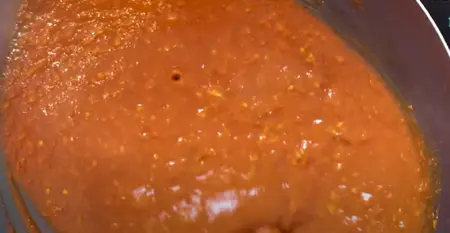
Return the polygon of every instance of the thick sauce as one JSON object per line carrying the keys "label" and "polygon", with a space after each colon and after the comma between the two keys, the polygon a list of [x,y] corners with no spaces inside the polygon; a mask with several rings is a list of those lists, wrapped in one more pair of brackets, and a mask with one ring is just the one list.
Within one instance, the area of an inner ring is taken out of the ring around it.
{"label": "thick sauce", "polygon": [[4,146],[16,176],[39,208],[59,232],[76,233],[121,232],[170,233],[250,233],[254,232],[325,233],[407,233],[421,233],[425,208],[424,196],[428,182],[421,164],[421,155],[397,103],[374,71],[325,26],[291,0],[171,0],[83,0],[39,1],[24,4],[21,10],[18,35],[8,61],[4,84]]}

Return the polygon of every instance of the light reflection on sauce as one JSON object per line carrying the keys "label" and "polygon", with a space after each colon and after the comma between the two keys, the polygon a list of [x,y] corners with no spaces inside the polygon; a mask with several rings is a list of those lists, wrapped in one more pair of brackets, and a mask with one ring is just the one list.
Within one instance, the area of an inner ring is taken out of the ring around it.
{"label": "light reflection on sauce", "polygon": [[209,221],[213,221],[217,216],[224,214],[229,214],[233,213],[238,206],[239,201],[235,191],[234,190],[230,190],[219,194],[214,199],[210,199],[206,200],[206,204],[208,213],[208,219]]}

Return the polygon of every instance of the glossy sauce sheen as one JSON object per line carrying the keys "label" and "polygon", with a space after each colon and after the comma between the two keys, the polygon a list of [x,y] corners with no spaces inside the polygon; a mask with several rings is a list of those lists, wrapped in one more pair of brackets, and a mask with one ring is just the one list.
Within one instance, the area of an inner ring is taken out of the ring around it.
{"label": "glossy sauce sheen", "polygon": [[200,0],[58,1],[41,1],[24,3],[21,10],[17,36],[7,64],[4,85],[4,144],[9,161],[14,165],[14,173],[38,207],[58,231],[64,233],[134,232],[157,233],[262,233],[267,232],[312,233],[382,233],[420,233],[424,222],[425,201],[428,181],[421,164],[422,156],[397,103],[374,71],[325,26],[294,2],[287,0]]}

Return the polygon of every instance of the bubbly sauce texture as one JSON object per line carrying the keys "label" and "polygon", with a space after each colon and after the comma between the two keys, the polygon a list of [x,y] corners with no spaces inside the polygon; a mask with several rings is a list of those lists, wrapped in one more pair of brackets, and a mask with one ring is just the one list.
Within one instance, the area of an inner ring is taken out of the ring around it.
{"label": "bubbly sauce texture", "polygon": [[424,224],[425,196],[429,182],[421,162],[423,158],[397,102],[391,95],[377,74],[329,29],[294,2],[288,0],[60,0],[26,1],[20,10],[18,32],[5,71],[3,102],[4,148],[16,177],[39,209],[60,233],[138,232],[151,233],[357,233],[420,233]]}

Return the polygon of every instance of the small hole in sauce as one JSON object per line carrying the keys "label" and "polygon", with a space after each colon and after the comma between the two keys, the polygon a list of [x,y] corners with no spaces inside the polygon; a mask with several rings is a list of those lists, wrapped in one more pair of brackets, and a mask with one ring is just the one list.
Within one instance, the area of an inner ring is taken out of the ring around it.
{"label": "small hole in sauce", "polygon": [[181,79],[181,75],[179,74],[172,74],[172,80],[175,81],[179,81]]}
{"label": "small hole in sauce", "polygon": [[180,70],[176,69],[175,68],[172,72],[172,76],[171,77],[172,81],[175,81],[176,82],[181,80],[181,74]]}

